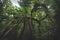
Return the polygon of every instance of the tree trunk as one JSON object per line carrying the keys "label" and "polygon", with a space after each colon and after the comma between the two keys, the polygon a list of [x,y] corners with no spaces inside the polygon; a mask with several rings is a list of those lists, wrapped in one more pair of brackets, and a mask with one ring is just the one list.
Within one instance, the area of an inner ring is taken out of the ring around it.
{"label": "tree trunk", "polygon": [[60,40],[60,0],[54,0],[56,4],[55,8],[56,6],[56,13],[55,17],[57,26],[54,38],[54,40]]}

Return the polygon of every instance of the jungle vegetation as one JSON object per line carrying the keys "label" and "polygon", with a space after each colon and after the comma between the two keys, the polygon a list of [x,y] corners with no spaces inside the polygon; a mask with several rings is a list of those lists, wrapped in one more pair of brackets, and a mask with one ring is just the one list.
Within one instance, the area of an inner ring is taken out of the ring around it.
{"label": "jungle vegetation", "polygon": [[10,0],[0,0],[0,40],[60,40],[60,0],[22,0],[18,1],[18,2],[20,6],[20,7],[13,6]]}

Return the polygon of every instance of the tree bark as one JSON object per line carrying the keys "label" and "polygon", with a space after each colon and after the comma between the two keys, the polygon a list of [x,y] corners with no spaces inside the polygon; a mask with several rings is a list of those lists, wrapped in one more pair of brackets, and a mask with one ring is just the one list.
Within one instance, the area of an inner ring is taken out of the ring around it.
{"label": "tree bark", "polygon": [[56,7],[56,13],[55,17],[57,26],[56,28],[55,37],[54,35],[54,40],[60,40],[60,0],[54,0],[56,4],[55,9]]}

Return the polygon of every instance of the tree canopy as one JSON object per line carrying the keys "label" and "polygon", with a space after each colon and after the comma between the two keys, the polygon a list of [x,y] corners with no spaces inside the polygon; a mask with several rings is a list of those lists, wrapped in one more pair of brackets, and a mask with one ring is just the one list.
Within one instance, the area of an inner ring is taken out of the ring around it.
{"label": "tree canopy", "polygon": [[55,14],[56,8],[55,10],[56,7],[55,6],[56,4],[54,0],[22,0],[18,1],[18,2],[20,6],[20,7],[13,6],[10,0],[5,0],[7,1],[3,0],[0,0],[0,40],[54,40],[54,38],[53,37],[56,30],[57,25],[56,22],[55,18],[56,12]]}

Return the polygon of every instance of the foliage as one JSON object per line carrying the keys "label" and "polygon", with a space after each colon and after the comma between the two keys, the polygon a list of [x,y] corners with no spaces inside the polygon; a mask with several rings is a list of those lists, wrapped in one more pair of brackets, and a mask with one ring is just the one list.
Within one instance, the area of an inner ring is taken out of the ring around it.
{"label": "foliage", "polygon": [[[19,3],[21,7],[18,8],[18,7],[13,7],[11,2],[7,0],[6,2],[4,1],[3,5],[4,4],[3,8],[1,10],[3,9],[3,14],[2,14],[5,17],[2,22],[0,23],[1,26],[0,26],[0,31],[2,36],[3,35],[3,37],[1,38],[1,40],[4,38],[5,39],[7,34],[8,35],[11,32],[11,34],[14,34],[17,33],[16,35],[17,35],[17,39],[16,40],[19,40],[19,37],[21,39],[20,36],[22,37],[22,39],[26,37],[25,35],[29,34],[29,33],[32,35],[32,37],[35,38],[33,40],[47,40],[48,39],[48,40],[53,40],[52,37],[55,30],[55,27],[56,27],[55,20],[54,20],[55,10],[54,10],[54,5],[56,4],[54,2],[53,0],[20,0]],[[37,4],[38,3],[39,5],[38,4],[36,8],[34,8],[36,3]],[[1,8],[2,6],[0,6]],[[7,40],[8,40],[8,37]],[[39,5],[41,5],[39,6]],[[2,11],[1,11],[2,12]],[[13,30],[13,31],[12,30]],[[12,32],[11,31],[12,31]],[[14,32],[14,33],[13,33]],[[27,37],[28,37],[28,36]]]}

